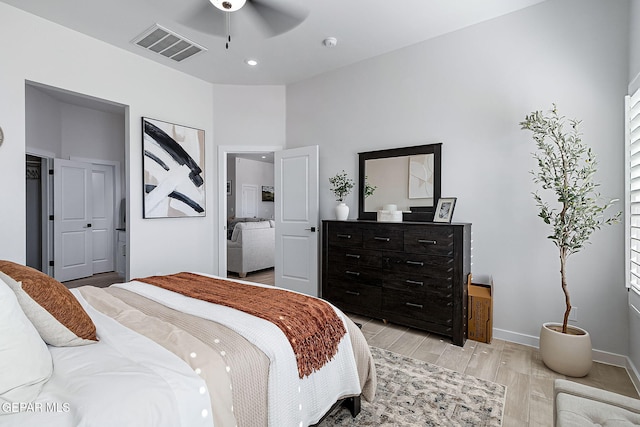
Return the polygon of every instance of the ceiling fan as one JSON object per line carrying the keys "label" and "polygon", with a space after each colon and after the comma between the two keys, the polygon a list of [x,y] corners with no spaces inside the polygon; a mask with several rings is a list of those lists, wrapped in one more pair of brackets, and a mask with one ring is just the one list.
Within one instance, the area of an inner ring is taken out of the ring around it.
{"label": "ceiling fan", "polygon": [[197,31],[210,35],[223,36],[227,38],[226,46],[228,48],[231,37],[231,20],[233,15],[235,26],[235,17],[242,18],[238,20],[238,28],[247,23],[259,29],[267,37],[277,36],[291,30],[300,24],[307,17],[307,12],[294,5],[290,2],[283,6],[283,0],[199,0],[198,5],[184,12],[179,20],[185,25]]}

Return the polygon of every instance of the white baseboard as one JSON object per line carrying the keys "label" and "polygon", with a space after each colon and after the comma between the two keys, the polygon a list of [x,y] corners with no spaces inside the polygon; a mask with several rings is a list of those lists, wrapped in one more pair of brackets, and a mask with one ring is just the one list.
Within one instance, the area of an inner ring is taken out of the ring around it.
{"label": "white baseboard", "polygon": [[626,367],[630,377],[635,387],[637,392],[640,394],[640,374],[635,366],[632,361],[628,358],[627,359],[627,363]]}
{"label": "white baseboard", "polygon": [[524,345],[537,348],[539,347],[539,336],[533,336],[500,329],[494,328],[493,331],[493,338],[495,338]]}
{"label": "white baseboard", "polygon": [[[493,337],[507,341],[516,343],[536,348],[539,348],[539,337],[514,332],[495,328],[493,330]],[[627,356],[612,353],[594,349],[593,352],[593,360],[599,362],[621,367],[627,368],[632,364],[630,360]],[[636,372],[635,371],[637,377],[637,370]]]}

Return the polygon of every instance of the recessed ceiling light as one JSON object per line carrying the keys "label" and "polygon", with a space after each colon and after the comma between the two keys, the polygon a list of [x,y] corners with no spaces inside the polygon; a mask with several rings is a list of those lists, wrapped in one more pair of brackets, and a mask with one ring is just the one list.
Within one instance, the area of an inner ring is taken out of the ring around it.
{"label": "recessed ceiling light", "polygon": [[253,59],[246,59],[245,62],[247,65],[252,66],[252,67],[257,66],[258,62],[257,60]]}

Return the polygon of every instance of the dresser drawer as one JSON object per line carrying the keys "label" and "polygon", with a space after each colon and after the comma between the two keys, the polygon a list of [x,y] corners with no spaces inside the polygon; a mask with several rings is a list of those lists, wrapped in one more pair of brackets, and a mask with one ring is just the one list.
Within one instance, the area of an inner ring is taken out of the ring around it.
{"label": "dresser drawer", "polygon": [[369,249],[397,251],[403,251],[404,237],[402,230],[398,228],[384,227],[377,227],[373,229],[364,229],[362,237],[363,243],[363,247]]}
{"label": "dresser drawer", "polygon": [[394,272],[401,272],[418,275],[422,275],[433,278],[448,279],[452,278],[454,265],[453,258],[445,257],[440,257],[418,254],[409,254],[385,252],[382,258],[384,269]]}
{"label": "dresser drawer", "polygon": [[347,286],[334,286],[333,284],[323,290],[323,298],[329,300],[340,308],[345,311],[359,313],[379,313],[381,305],[381,287],[376,287],[368,286],[356,283],[352,283]]}
{"label": "dresser drawer", "polygon": [[404,235],[404,251],[412,253],[431,254],[452,257],[454,249],[454,235],[452,227],[442,226],[433,226],[431,227],[424,227],[419,229],[405,230]]}
{"label": "dresser drawer", "polygon": [[333,247],[327,256],[329,266],[335,263],[339,263],[344,265],[359,266],[378,268],[382,268],[382,257],[380,251],[375,251],[367,250],[355,247]]}
{"label": "dresser drawer", "polygon": [[339,263],[329,264],[328,273],[329,285],[330,287],[339,286],[349,286],[353,283],[379,287],[382,286],[382,275],[380,274],[380,270],[370,268]]}
{"label": "dresser drawer", "polygon": [[362,231],[359,227],[355,227],[350,224],[345,224],[338,223],[329,225],[327,233],[328,233],[327,238],[329,245],[334,246],[362,247]]}
{"label": "dresser drawer", "polygon": [[431,295],[426,299],[417,297],[413,291],[400,291],[382,288],[382,308],[383,312],[399,313],[403,316],[421,321],[426,321],[445,325],[449,325],[452,321],[453,313],[453,302],[452,298],[446,298],[435,295]]}
{"label": "dresser drawer", "polygon": [[434,294],[451,298],[453,291],[453,282],[452,277],[446,278],[436,278],[420,275],[414,275],[403,273],[384,273],[383,287],[403,291],[411,291],[418,295],[426,296]]}

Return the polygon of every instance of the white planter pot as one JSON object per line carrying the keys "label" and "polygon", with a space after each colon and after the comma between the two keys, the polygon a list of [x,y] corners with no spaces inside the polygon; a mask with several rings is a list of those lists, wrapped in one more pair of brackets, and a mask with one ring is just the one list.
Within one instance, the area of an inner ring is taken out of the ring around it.
{"label": "white planter pot", "polygon": [[592,348],[590,335],[586,330],[573,326],[568,326],[568,334],[561,333],[562,328],[562,324],[549,322],[542,325],[540,333],[540,352],[542,360],[546,366],[556,372],[572,377],[582,377],[588,374],[592,365]]}
{"label": "white planter pot", "polygon": [[341,202],[335,208],[335,215],[337,220],[347,220],[349,213],[349,208],[345,203]]}

